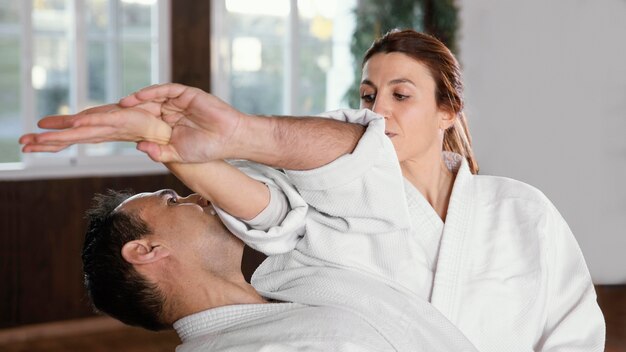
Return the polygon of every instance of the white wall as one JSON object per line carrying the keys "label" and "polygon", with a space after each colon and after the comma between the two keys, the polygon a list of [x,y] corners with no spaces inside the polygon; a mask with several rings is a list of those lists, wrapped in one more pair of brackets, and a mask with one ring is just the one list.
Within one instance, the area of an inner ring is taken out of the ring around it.
{"label": "white wall", "polygon": [[460,59],[465,74],[467,108],[476,151],[482,174],[503,175],[524,181],[541,189],[555,204],[571,227],[584,253],[595,283],[626,283],[626,0],[461,0]]}

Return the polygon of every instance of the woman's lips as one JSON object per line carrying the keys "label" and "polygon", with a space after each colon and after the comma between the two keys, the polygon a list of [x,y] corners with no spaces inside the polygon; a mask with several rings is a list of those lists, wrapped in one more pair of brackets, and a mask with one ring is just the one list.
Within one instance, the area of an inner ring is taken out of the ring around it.
{"label": "woman's lips", "polygon": [[392,138],[396,136],[398,134],[391,132],[385,132],[385,135],[390,138]]}

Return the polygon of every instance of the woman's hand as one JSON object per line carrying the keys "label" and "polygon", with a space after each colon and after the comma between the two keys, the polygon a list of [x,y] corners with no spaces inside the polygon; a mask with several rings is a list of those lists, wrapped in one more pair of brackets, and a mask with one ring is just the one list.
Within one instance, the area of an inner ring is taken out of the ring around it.
{"label": "woman's hand", "polygon": [[160,118],[172,127],[172,133],[169,143],[164,145],[148,140],[138,143],[138,149],[147,153],[153,160],[163,162],[204,162],[238,156],[237,152],[241,141],[241,128],[247,116],[214,96],[199,89],[178,84],[165,84],[147,87],[119,101],[119,105],[126,108],[140,106],[148,102],[160,104]]}

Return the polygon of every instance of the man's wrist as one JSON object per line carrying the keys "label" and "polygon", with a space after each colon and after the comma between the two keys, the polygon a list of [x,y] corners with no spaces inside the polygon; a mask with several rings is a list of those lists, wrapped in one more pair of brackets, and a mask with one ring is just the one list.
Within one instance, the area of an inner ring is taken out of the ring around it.
{"label": "man's wrist", "polygon": [[226,158],[235,159],[243,159],[281,168],[299,170],[313,169],[324,165],[345,154],[352,153],[365,129],[363,126],[325,118],[313,117],[287,117],[247,115],[243,114],[236,132],[229,146]]}
{"label": "man's wrist", "polygon": [[267,116],[260,116],[241,113],[236,130],[227,146],[225,153],[225,159],[244,159],[268,165],[274,165],[280,157],[280,152],[277,141],[274,137],[274,130],[276,127],[276,118]]}

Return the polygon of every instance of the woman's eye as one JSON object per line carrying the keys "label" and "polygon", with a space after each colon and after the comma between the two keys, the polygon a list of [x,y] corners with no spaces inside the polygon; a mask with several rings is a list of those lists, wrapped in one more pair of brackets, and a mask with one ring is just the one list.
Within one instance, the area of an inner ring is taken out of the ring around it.
{"label": "woman's eye", "polygon": [[407,95],[404,95],[399,93],[394,93],[394,97],[398,100],[401,101],[406,99],[410,96]]}
{"label": "woman's eye", "polygon": [[374,101],[375,97],[375,95],[373,94],[362,94],[361,96],[361,100],[363,100],[365,102],[370,103]]}
{"label": "woman's eye", "polygon": [[168,204],[172,205],[173,204],[177,204],[177,200],[176,197],[172,197],[168,199]]}

